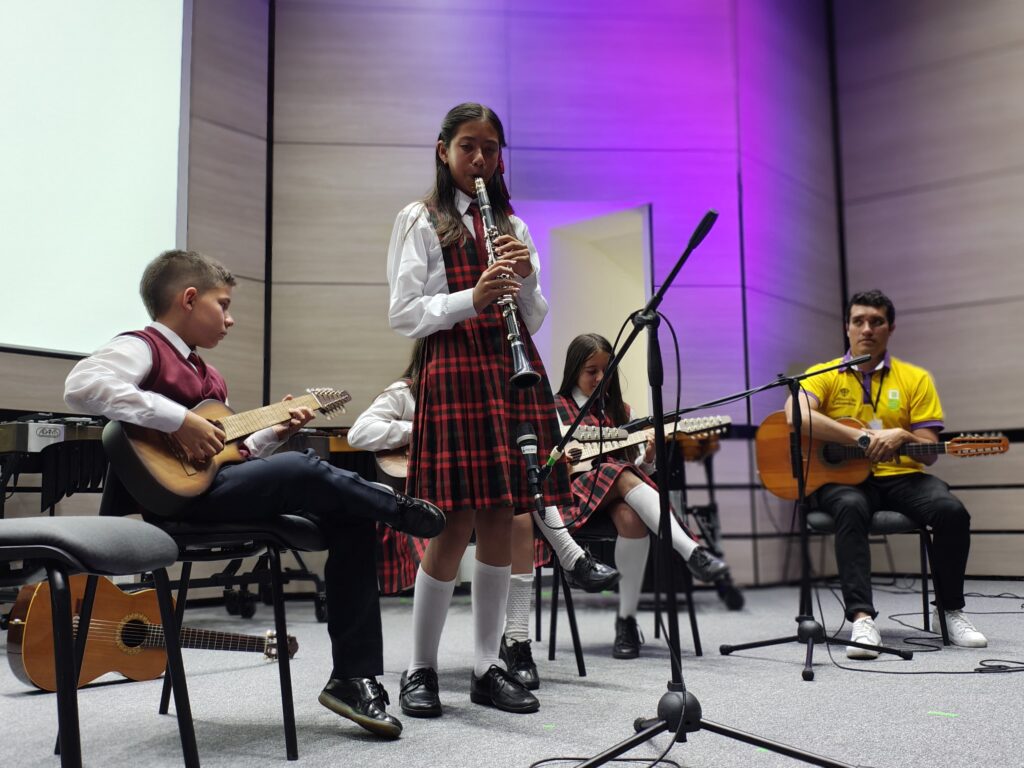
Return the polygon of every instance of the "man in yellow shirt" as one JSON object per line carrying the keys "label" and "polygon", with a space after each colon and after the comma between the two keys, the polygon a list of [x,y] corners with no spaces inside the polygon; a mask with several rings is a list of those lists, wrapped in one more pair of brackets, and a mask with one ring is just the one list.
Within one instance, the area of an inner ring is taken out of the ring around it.
{"label": "man in yellow shirt", "polygon": [[[811,505],[834,516],[836,523],[835,550],[847,618],[853,623],[851,641],[877,645],[882,641],[873,620],[877,614],[872,601],[868,531],[872,515],[881,508],[897,511],[933,529],[933,570],[936,592],[944,609],[951,643],[962,646],[986,647],[987,641],[964,614],[964,579],[970,543],[970,517],[962,502],[950,493],[947,483],[923,471],[924,465],[933,463],[938,454],[927,455],[920,462],[902,454],[909,443],[937,443],[944,417],[933,380],[926,370],[889,355],[888,342],[894,330],[895,309],[891,300],[877,289],[853,295],[846,309],[846,329],[850,347],[845,357],[810,368],[809,372],[870,353],[869,363],[845,367],[803,380],[800,399],[803,431],[823,441],[860,445],[873,463],[869,478],[857,486],[826,484],[810,497]],[[848,658],[876,658],[878,652],[849,646]],[[844,417],[857,419],[866,426],[861,430],[836,421]],[[787,416],[792,420],[792,397],[786,403]]]}

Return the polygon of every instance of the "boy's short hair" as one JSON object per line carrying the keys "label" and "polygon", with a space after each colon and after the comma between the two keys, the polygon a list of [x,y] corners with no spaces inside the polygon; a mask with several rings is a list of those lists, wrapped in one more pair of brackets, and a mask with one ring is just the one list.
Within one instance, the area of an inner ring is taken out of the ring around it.
{"label": "boy's short hair", "polygon": [[194,287],[201,293],[219,286],[235,286],[236,280],[229,270],[216,260],[195,251],[169,250],[154,259],[147,265],[140,282],[140,294],[151,319],[157,319],[169,310],[176,295],[188,287]]}
{"label": "boy's short hair", "polygon": [[893,326],[896,314],[894,305],[890,298],[879,290],[874,289],[867,291],[857,293],[851,297],[846,306],[846,316],[845,321],[848,326],[850,320],[852,307],[855,305],[862,306],[869,306],[878,309],[884,309],[887,317],[888,325]]}

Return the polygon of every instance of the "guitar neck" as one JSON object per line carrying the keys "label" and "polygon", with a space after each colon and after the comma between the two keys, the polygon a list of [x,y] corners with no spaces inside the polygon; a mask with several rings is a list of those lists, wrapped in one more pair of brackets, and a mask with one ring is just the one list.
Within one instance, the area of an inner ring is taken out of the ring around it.
{"label": "guitar neck", "polygon": [[[610,452],[645,443],[656,432],[653,426],[629,434],[627,438],[580,444],[580,455],[573,463],[585,461]],[[670,437],[674,434],[712,434],[722,431],[731,421],[726,417],[706,417],[691,419],[683,419],[665,427],[666,437]]]}
{"label": "guitar neck", "polygon": [[[904,444],[897,453],[904,455],[913,458],[947,454],[947,443],[941,442],[939,443],[912,443]],[[865,450],[858,446],[842,445],[833,442],[829,447],[828,454],[830,458],[834,457],[837,449],[841,452],[840,459],[861,459],[866,458]]]}
{"label": "guitar neck", "polygon": [[290,417],[290,409],[302,407],[307,407],[313,410],[320,410],[320,403],[314,395],[308,394],[293,399],[230,415],[220,419],[221,428],[226,432],[225,442],[241,439],[262,429],[288,421]]}
{"label": "guitar neck", "polygon": [[[268,644],[266,637],[214,631],[183,626],[180,633],[181,648],[267,653]],[[163,648],[165,645],[162,625],[146,625],[146,635],[142,646],[149,648]]]}

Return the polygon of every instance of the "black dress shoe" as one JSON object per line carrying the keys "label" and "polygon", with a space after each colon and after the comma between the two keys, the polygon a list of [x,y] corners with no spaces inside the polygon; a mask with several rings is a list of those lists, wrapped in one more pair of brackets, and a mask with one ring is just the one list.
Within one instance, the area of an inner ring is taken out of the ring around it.
{"label": "black dress shoe", "polygon": [[400,707],[407,716],[424,718],[442,716],[437,673],[433,668],[420,668],[413,671],[411,675],[404,671],[401,676]]}
{"label": "black dress shoe", "polygon": [[616,617],[615,632],[615,640],[612,653],[613,657],[619,659],[630,659],[638,657],[642,641],[635,617],[630,616],[625,618]]}
{"label": "black dress shoe", "polygon": [[503,711],[514,713],[529,713],[536,712],[540,706],[539,702],[517,677],[498,666],[492,664],[484,675],[478,678],[474,671],[471,675],[470,699],[475,703],[494,707]]}
{"label": "black dress shoe", "polygon": [[520,641],[509,641],[503,634],[499,650],[499,658],[506,663],[508,670],[518,678],[528,690],[538,690],[540,685],[539,675],[533,659],[530,640]]}
{"label": "black dress shoe", "polygon": [[319,702],[336,713],[353,721],[372,733],[389,738],[398,738],[402,731],[402,723],[385,711],[385,706],[390,703],[387,693],[374,677],[365,678],[331,679],[319,696]]}
{"label": "black dress shoe", "polygon": [[589,593],[596,593],[610,588],[617,584],[620,578],[619,571],[595,559],[588,553],[584,553],[582,557],[578,558],[571,571],[566,571],[567,580],[570,585],[584,590]]}
{"label": "black dress shoe", "polygon": [[446,519],[444,514],[439,508],[427,501],[415,498],[396,491],[395,496],[397,507],[397,514],[396,519],[388,524],[396,530],[421,538],[432,538],[440,534],[445,529]]}
{"label": "black dress shoe", "polygon": [[728,573],[729,567],[724,561],[716,557],[703,547],[698,547],[692,553],[687,563],[687,567],[695,577],[702,581],[712,582]]}

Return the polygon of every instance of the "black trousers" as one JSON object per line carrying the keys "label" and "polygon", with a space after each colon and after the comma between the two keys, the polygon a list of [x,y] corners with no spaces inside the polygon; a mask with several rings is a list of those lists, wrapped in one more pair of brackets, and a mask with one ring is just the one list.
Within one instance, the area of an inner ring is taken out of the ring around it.
{"label": "black trousers", "polygon": [[189,506],[189,517],[222,521],[253,520],[283,514],[302,515],[316,522],[329,542],[325,574],[329,633],[332,643],[333,666],[332,677],[342,678],[375,676],[383,673],[382,633],[376,567],[376,522],[393,522],[398,514],[394,494],[351,472],[334,467],[308,451],[279,453],[265,459],[253,459],[220,469],[209,491]]}
{"label": "black trousers", "polygon": [[936,593],[947,611],[964,607],[964,578],[970,546],[970,516],[961,501],[953,495],[944,481],[922,471],[888,477],[872,477],[857,486],[827,484],[811,496],[811,505],[832,515],[836,521],[835,550],[847,618],[852,621],[855,613],[862,611],[875,616],[870,578],[871,560],[868,534],[871,518],[875,511],[885,509],[900,512],[922,526],[930,526],[933,533],[932,561],[931,565]]}

